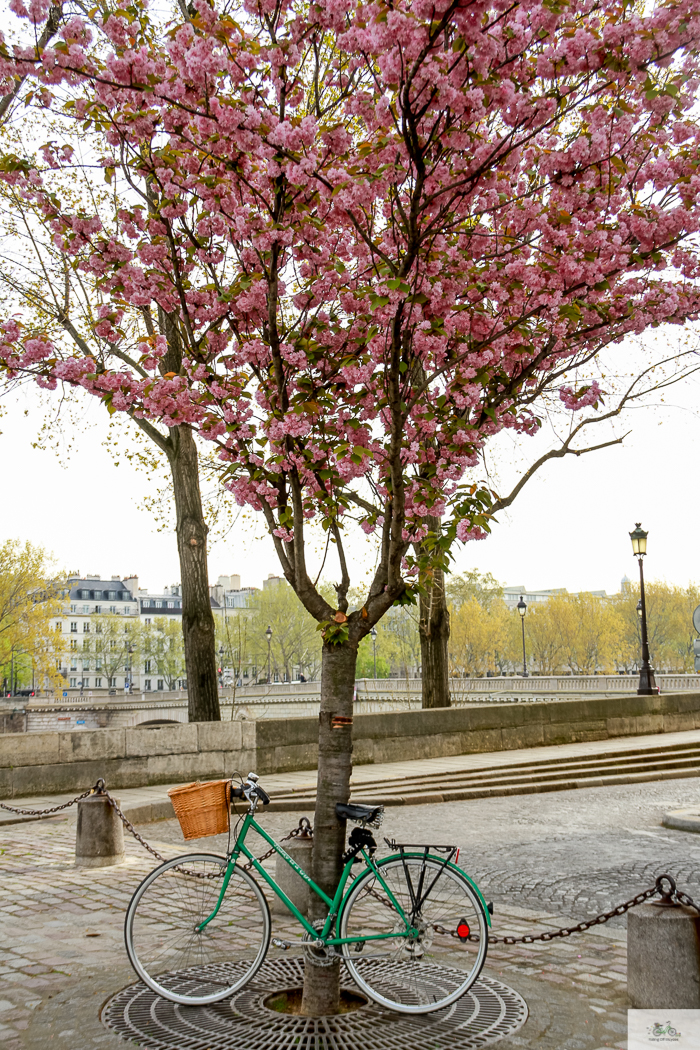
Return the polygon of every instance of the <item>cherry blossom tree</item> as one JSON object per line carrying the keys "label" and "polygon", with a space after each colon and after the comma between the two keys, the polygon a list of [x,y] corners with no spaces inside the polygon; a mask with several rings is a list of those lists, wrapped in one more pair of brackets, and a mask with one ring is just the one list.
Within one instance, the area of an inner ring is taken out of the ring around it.
{"label": "cherry blossom tree", "polygon": [[[224,483],[238,500],[264,515],[286,578],[321,628],[323,647],[314,877],[327,892],[337,881],[346,830],[334,807],[349,796],[354,670],[358,643],[394,603],[413,601],[433,572],[446,569],[453,546],[488,531],[493,494],[473,476],[485,443],[505,427],[524,436],[538,431],[537,400],[554,388],[571,411],[598,400],[599,389],[564,382],[606,346],[659,323],[682,323],[698,313],[697,262],[699,130],[695,117],[700,19],[690,0],[667,0],[645,15],[625,0],[534,0],[528,5],[472,0],[337,0],[292,6],[287,0],[246,0],[239,10],[198,0],[164,30],[143,5],[99,10],[96,26],[76,15],[64,24],[53,47],[3,48],[8,89],[23,75],[38,85],[36,98],[101,141],[94,159],[123,204],[109,229],[87,200],[75,208],[52,191],[52,173],[71,161],[62,146],[51,145],[37,158],[4,156],[1,176],[41,209],[71,267],[93,276],[106,300],[94,330],[108,345],[120,345],[123,314],[129,308],[161,310],[183,348],[179,368],[161,369],[169,341],[155,330],[138,342],[139,371],[118,368],[102,353],[59,359],[51,338],[14,317],[5,319],[1,355],[9,372],[78,384],[119,410],[170,427],[193,428],[218,446]],[[377,548],[377,568],[359,608],[349,608],[350,573],[343,542],[350,522],[357,522]],[[325,600],[310,572],[305,544],[319,522],[338,556],[336,600]],[[305,976],[304,1013],[326,1013],[338,1008],[338,967],[309,968]],[[46,16],[45,0],[12,0],[13,11],[36,22]]]}

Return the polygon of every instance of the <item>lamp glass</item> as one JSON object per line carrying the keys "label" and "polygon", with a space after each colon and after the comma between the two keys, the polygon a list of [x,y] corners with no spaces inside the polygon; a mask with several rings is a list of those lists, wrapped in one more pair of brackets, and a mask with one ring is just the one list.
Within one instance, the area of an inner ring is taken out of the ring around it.
{"label": "lamp glass", "polygon": [[644,556],[647,551],[647,539],[648,533],[642,529],[640,523],[636,523],[635,530],[629,533],[632,544],[634,556]]}
{"label": "lamp glass", "polygon": [[517,607],[519,613],[522,618],[526,615],[527,605],[523,599],[523,597],[521,594]]}
{"label": "lamp glass", "polygon": [[637,614],[641,620],[642,614],[642,608],[641,599],[640,599],[637,604],[636,609]]}

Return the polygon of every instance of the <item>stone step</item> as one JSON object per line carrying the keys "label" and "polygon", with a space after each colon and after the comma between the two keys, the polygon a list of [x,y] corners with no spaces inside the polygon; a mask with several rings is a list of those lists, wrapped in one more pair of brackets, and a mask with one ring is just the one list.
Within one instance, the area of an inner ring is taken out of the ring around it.
{"label": "stone step", "polygon": [[[555,759],[550,762],[522,763],[437,775],[385,779],[375,785],[357,783],[351,787],[351,800],[355,802],[382,803],[388,806],[437,802],[598,786],[700,776],[700,749],[697,745],[675,748],[637,750],[634,754],[614,755],[607,753],[575,760]],[[308,786],[276,795],[271,802],[271,808],[280,811],[314,808],[316,790]]]}

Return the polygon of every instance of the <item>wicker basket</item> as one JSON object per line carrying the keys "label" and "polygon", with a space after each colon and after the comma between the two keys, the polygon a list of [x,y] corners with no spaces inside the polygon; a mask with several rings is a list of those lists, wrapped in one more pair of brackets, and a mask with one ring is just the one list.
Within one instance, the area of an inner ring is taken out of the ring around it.
{"label": "wicker basket", "polygon": [[217,780],[205,782],[195,782],[169,790],[167,794],[170,798],[185,839],[194,839],[223,833],[229,830],[229,813],[231,780]]}

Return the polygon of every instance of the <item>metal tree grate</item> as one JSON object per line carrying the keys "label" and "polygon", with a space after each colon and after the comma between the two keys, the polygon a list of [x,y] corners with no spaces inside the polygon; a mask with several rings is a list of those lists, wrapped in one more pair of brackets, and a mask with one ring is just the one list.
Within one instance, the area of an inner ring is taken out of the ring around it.
{"label": "metal tree grate", "polygon": [[[423,1050],[429,1036],[431,1050],[474,1050],[516,1032],[527,1019],[527,1005],[516,991],[485,975],[454,1005],[434,1014],[414,1017],[393,1013],[373,1003],[346,1014],[315,1019],[277,1013],[262,1004],[274,992],[302,986],[304,962],[300,959],[282,959],[266,962],[251,983],[229,999],[212,1006],[185,1007],[164,1000],[140,983],[127,987],[108,1001],[102,1012],[102,1023],[123,1037],[151,1050],[231,1050],[231,1046],[252,1050],[320,1050],[365,1050],[369,1045],[378,1050]],[[425,976],[449,981],[450,973],[447,967],[422,967]],[[341,974],[342,987],[357,991],[350,979]],[[387,963],[386,984],[392,981],[391,965]]]}

